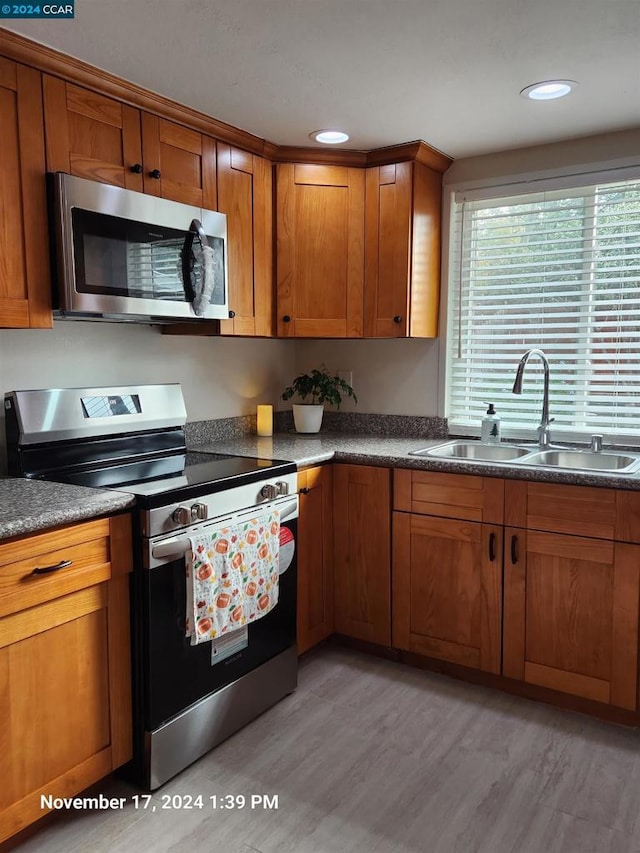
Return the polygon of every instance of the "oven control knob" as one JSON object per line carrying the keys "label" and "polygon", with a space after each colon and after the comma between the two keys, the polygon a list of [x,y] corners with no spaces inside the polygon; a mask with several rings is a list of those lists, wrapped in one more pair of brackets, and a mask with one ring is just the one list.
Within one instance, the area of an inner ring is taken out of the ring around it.
{"label": "oven control knob", "polygon": [[208,505],[199,502],[192,505],[191,510],[191,518],[193,521],[198,520],[208,520]]}
{"label": "oven control knob", "polygon": [[289,494],[289,487],[287,482],[283,481],[277,481],[276,484],[277,494],[280,496],[285,496]]}
{"label": "oven control knob", "polygon": [[191,522],[192,518],[192,514],[190,508],[185,506],[178,506],[172,514],[173,521],[181,525],[187,526]]}
{"label": "oven control knob", "polygon": [[267,484],[262,487],[260,492],[260,496],[269,500],[273,500],[278,497],[278,493],[279,494],[277,485]]}

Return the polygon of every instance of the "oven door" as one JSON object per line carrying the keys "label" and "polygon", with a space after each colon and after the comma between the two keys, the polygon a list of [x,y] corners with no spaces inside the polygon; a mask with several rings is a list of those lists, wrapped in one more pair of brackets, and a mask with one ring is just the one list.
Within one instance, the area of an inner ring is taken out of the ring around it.
{"label": "oven door", "polygon": [[266,616],[247,626],[245,646],[241,638],[236,648],[215,657],[211,641],[193,646],[185,635],[186,599],[186,582],[184,550],[180,556],[161,556],[170,551],[176,541],[184,543],[185,537],[217,522],[195,526],[178,537],[156,537],[145,542],[147,568],[140,572],[142,612],[134,617],[142,619],[142,655],[138,657],[139,676],[143,686],[143,722],[145,731],[150,732],[197,701],[229,684],[295,644],[296,640],[296,589],[297,585],[296,544],[298,505],[296,495],[288,499],[260,506],[260,512],[271,507],[279,509],[281,514],[279,600],[274,609]]}
{"label": "oven door", "polygon": [[202,238],[190,229],[193,221],[202,222],[202,232],[213,252],[210,268],[213,287],[203,319],[228,319],[226,260],[226,217],[222,214],[58,173],[52,177],[56,228],[56,249],[58,268],[60,309],[62,314],[89,314],[127,318],[196,318],[192,303],[194,295],[202,289],[203,271]]}

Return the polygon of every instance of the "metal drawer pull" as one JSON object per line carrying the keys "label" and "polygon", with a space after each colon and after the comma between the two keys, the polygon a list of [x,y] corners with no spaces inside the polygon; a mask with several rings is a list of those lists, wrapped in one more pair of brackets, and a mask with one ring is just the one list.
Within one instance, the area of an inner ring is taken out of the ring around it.
{"label": "metal drawer pull", "polygon": [[495,547],[496,543],[496,534],[493,532],[491,532],[489,538],[489,561],[494,562],[496,555]]}
{"label": "metal drawer pull", "polygon": [[511,537],[511,563],[514,565],[518,563],[518,543],[517,536],[513,535]]}
{"label": "metal drawer pull", "polygon": [[52,565],[44,567],[37,567],[33,569],[32,574],[35,575],[40,575],[52,573],[68,567],[72,565],[72,560],[61,560],[58,564]]}
{"label": "metal drawer pull", "polygon": [[306,487],[302,487],[299,491],[300,494],[304,494],[305,495],[309,493],[310,491],[310,489]]}

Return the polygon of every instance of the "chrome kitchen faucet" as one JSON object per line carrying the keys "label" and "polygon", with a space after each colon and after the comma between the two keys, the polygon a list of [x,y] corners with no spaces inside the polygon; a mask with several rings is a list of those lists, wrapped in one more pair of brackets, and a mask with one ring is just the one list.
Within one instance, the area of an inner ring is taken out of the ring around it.
{"label": "chrome kitchen faucet", "polygon": [[539,437],[538,443],[541,448],[547,448],[551,446],[550,428],[550,424],[554,419],[549,417],[549,389],[550,371],[548,359],[542,350],[534,348],[526,351],[519,362],[512,390],[512,394],[522,394],[522,383],[525,366],[531,356],[536,355],[540,358],[543,364],[544,370],[543,404],[540,424],[537,429]]}

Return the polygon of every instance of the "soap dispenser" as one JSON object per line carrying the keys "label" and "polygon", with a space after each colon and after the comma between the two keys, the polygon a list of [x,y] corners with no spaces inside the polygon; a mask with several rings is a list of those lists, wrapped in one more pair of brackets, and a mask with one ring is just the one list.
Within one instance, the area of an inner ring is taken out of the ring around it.
{"label": "soap dispenser", "polygon": [[482,421],[481,430],[481,441],[485,444],[499,444],[501,440],[501,425],[500,418],[497,414],[493,403],[488,403],[488,408],[485,416]]}

